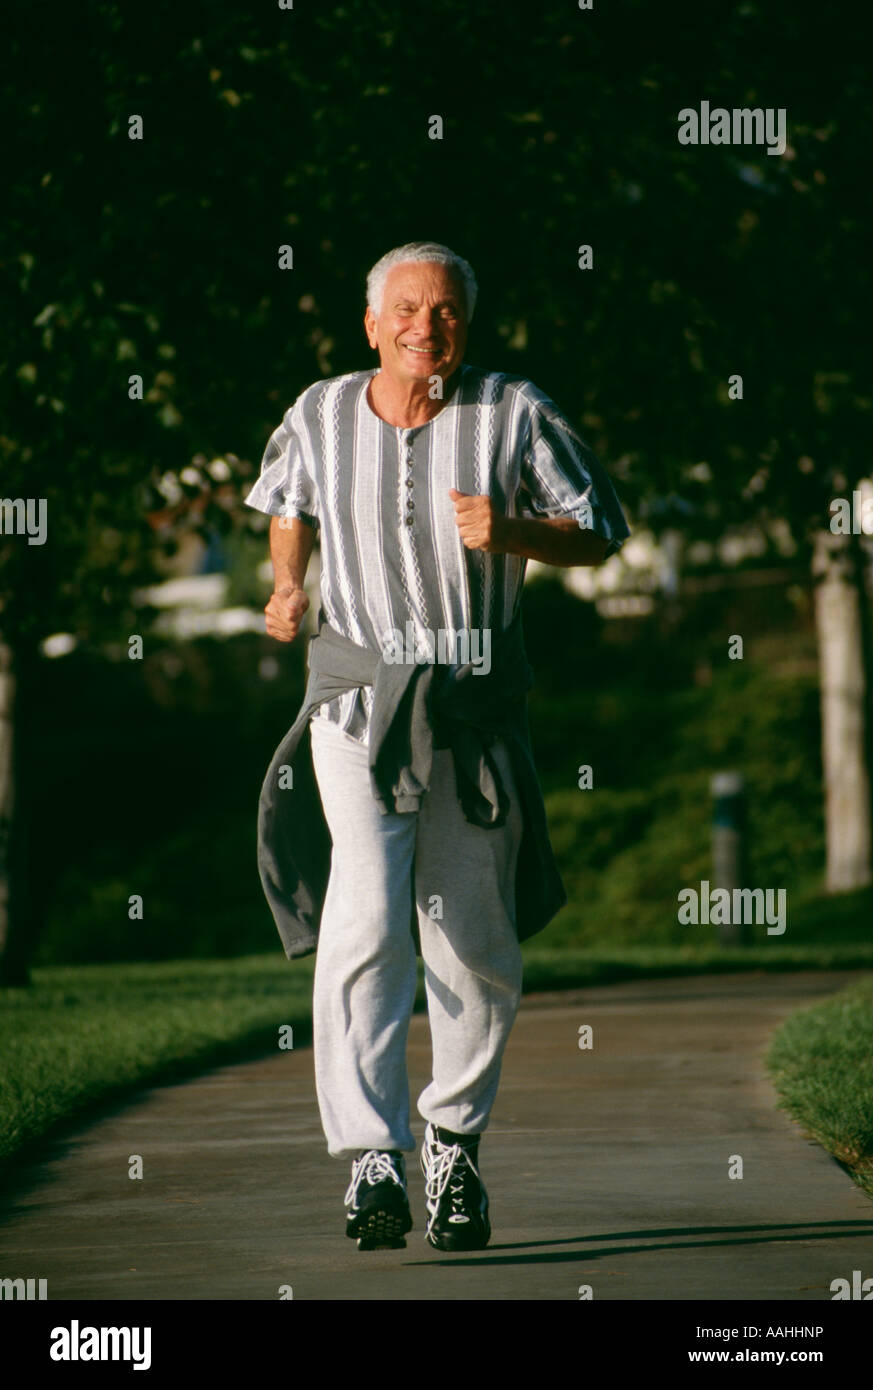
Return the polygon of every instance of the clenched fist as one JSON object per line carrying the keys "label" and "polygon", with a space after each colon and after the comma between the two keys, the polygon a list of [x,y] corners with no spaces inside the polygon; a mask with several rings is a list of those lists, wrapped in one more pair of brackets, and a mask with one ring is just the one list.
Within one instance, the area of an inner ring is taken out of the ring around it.
{"label": "clenched fist", "polygon": [[455,507],[455,519],[464,545],[470,549],[480,549],[490,553],[501,553],[503,549],[503,526],[505,519],[487,495],[468,495],[451,488],[449,492]]}
{"label": "clenched fist", "polygon": [[265,609],[267,634],[280,641],[292,641],[297,635],[302,620],[311,603],[303,588],[285,587],[274,591]]}

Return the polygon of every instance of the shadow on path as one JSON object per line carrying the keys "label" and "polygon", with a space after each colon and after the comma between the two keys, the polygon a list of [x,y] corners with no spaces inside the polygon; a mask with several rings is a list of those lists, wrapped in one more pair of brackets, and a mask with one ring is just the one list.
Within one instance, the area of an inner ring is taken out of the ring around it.
{"label": "shadow on path", "polygon": [[[490,1244],[487,1251],[468,1258],[456,1255],[446,1260],[413,1261],[408,1263],[473,1264],[499,1264],[550,1263],[592,1260],[605,1255],[726,1246],[752,1245],[786,1241],[829,1239],[837,1235],[842,1238],[873,1235],[873,1220],[811,1223],[785,1223],[773,1226],[727,1227],[696,1227],[670,1228],[569,1237],[539,1242]],[[540,1251],[547,1246],[625,1241],[644,1240],[646,1244],[612,1245],[602,1249],[567,1251],[549,1251],[533,1254],[504,1255],[495,1253],[501,1251],[519,1251],[530,1248]],[[772,1231],[766,1236],[741,1235],[734,1239],[679,1241],[659,1241],[654,1238],[662,1236],[695,1236],[746,1231]],[[795,1234],[776,1234],[789,1231]]]}

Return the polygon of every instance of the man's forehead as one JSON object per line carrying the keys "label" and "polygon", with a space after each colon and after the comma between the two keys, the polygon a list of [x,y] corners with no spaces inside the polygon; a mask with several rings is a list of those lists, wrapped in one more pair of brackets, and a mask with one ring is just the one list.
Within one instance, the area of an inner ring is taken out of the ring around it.
{"label": "man's forehead", "polygon": [[385,290],[395,296],[399,292],[409,292],[416,295],[423,292],[442,295],[457,296],[461,288],[460,278],[452,267],[436,262],[408,262],[391,267],[385,282]]}

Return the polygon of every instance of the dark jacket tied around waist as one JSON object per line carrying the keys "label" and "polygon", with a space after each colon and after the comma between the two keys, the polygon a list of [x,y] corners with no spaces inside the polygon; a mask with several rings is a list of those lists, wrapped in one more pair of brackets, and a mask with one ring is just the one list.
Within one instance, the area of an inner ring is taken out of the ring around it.
{"label": "dark jacket tied around waist", "polygon": [[[534,675],[525,655],[520,611],[509,628],[492,639],[490,671],[478,674],[472,661],[454,669],[434,663],[394,663],[341,635],[319,615],[319,632],[308,640],[309,675],[300,711],[273,757],[261,790],[258,824],[258,865],[263,887],[288,959],[314,952],[329,873],[330,841],[309,753],[298,746],[313,714],[321,704],[357,686],[373,686],[373,707],[369,735],[369,762],[372,793],[382,812],[415,812],[428,788],[434,747],[452,749],[457,791],[467,821],[486,829],[506,824],[508,795],[490,748],[497,737],[506,741],[523,813],[523,832],[516,873],[516,927],[521,941],[541,930],[567,900],[549,840],[545,811],[530,744],[526,699]],[[411,903],[411,927],[415,934],[415,909]]]}

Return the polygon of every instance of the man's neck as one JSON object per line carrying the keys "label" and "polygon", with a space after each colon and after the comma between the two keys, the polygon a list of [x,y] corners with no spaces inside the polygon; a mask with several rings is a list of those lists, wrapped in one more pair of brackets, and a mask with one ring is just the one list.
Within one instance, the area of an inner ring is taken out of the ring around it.
{"label": "man's neck", "polygon": [[397,428],[417,428],[434,418],[450,400],[460,378],[460,368],[443,385],[443,398],[432,399],[429,394],[430,382],[397,382],[380,370],[369,383],[368,398],[372,409],[386,423]]}

